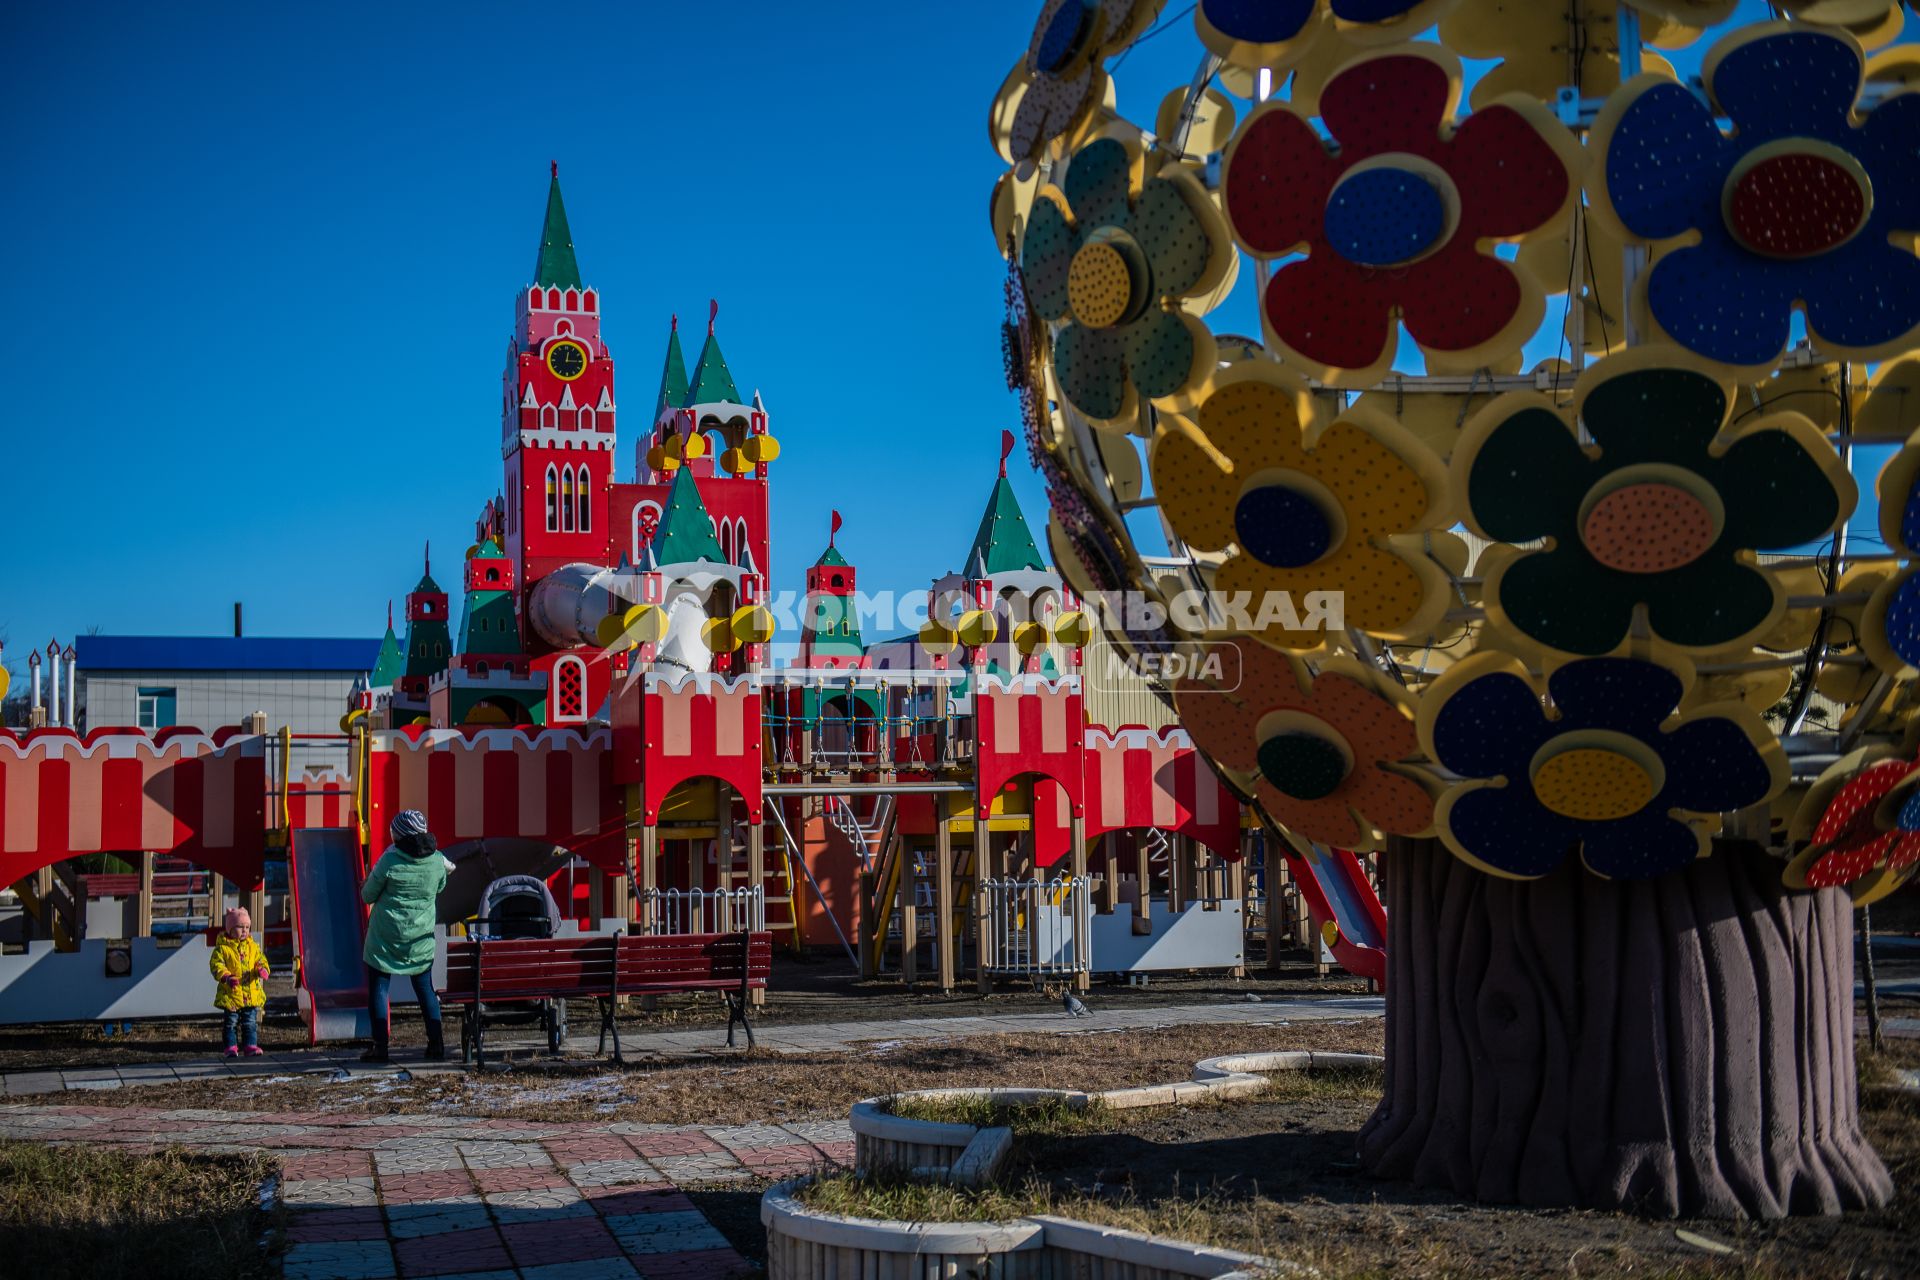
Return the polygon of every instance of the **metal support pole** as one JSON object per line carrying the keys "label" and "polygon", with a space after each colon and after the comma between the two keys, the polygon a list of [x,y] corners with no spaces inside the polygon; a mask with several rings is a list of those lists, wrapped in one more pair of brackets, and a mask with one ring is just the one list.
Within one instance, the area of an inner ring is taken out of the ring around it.
{"label": "metal support pole", "polygon": [[936,962],[939,984],[943,993],[952,991],[955,980],[954,930],[954,883],[950,817],[946,813],[944,805],[940,805],[935,835],[936,913],[935,932]]}
{"label": "metal support pole", "polygon": [[1074,980],[1075,989],[1082,993],[1090,990],[1091,946],[1087,876],[1087,857],[1084,816],[1076,810],[1070,819],[1070,851],[1072,862],[1072,877],[1080,883],[1077,891],[1069,891],[1069,900],[1077,964]]}

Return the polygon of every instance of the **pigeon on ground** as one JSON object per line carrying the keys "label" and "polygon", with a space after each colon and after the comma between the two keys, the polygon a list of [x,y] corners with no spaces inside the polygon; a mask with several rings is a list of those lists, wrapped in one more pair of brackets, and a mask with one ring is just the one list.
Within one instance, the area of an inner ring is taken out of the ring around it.
{"label": "pigeon on ground", "polygon": [[1089,1010],[1079,999],[1070,992],[1064,992],[1063,997],[1063,1008],[1068,1015],[1076,1018],[1088,1016]]}

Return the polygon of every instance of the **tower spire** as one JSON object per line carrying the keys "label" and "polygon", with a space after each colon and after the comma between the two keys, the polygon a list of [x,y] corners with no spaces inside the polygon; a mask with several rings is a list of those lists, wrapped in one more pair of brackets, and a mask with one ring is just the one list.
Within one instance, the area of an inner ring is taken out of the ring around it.
{"label": "tower spire", "polygon": [[541,287],[581,288],[582,284],[557,176],[557,161],[552,161],[549,193],[533,282]]}

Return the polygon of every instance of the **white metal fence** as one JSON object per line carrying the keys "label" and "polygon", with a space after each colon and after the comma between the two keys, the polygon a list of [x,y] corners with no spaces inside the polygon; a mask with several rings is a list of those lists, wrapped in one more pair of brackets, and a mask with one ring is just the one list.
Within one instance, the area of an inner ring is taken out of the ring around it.
{"label": "white metal fence", "polygon": [[1045,881],[1037,879],[989,879],[984,882],[987,920],[985,968],[994,973],[1028,975],[1060,975],[1090,971],[1091,954],[1091,908],[1088,877],[1063,877]]}
{"label": "white metal fence", "polygon": [[715,934],[766,930],[763,890],[757,886],[729,890],[697,890],[655,889],[643,895],[643,930],[655,935]]}

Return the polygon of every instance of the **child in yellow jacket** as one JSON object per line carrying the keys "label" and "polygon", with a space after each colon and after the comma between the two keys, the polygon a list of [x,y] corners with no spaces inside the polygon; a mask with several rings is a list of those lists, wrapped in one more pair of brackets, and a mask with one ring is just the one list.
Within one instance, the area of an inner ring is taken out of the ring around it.
{"label": "child in yellow jacket", "polygon": [[210,969],[217,982],[214,1005],[224,1012],[224,1057],[233,1058],[243,1052],[247,1056],[260,1056],[263,1052],[258,1045],[258,1015],[265,1002],[264,983],[270,972],[264,953],[252,936],[249,912],[239,907],[225,912],[223,932],[211,952]]}

